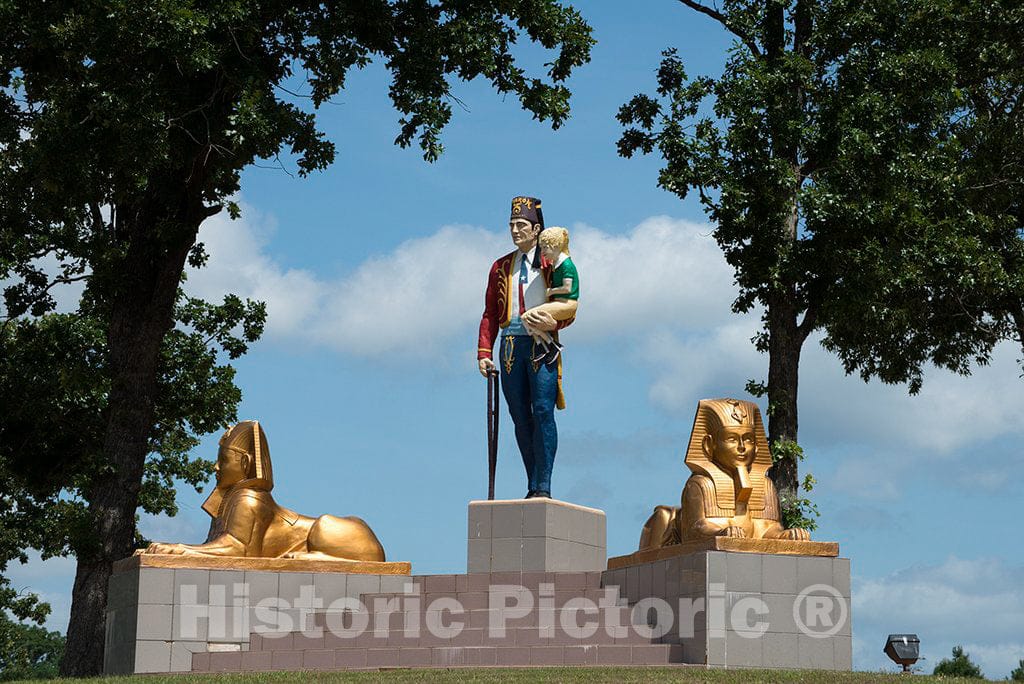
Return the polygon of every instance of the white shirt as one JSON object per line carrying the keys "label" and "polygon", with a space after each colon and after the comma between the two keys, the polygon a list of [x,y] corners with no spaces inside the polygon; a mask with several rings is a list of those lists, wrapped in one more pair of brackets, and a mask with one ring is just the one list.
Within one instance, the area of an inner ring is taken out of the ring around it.
{"label": "white shirt", "polygon": [[[526,281],[523,285],[523,299],[527,310],[547,302],[547,286],[541,269],[533,267],[534,257],[538,247],[536,246],[525,254],[527,263],[526,276]],[[520,306],[519,291],[521,270],[524,253],[519,251],[514,259],[511,276],[512,294],[512,317],[509,325],[503,332],[507,335],[523,335],[527,334],[520,321],[523,310]]]}

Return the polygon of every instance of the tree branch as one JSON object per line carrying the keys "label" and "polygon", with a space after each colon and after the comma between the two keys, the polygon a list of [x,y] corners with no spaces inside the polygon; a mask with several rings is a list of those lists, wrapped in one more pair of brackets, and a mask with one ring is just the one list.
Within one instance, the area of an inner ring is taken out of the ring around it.
{"label": "tree branch", "polygon": [[754,38],[741,29],[731,24],[726,16],[720,12],[714,9],[701,4],[693,0],[678,0],[683,4],[698,12],[706,15],[716,20],[727,30],[741,40],[746,47],[759,59],[762,59],[763,55]]}

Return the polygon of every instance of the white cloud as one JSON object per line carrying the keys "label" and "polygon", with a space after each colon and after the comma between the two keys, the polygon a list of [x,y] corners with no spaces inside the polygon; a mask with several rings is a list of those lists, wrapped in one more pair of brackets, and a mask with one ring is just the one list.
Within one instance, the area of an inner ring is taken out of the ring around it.
{"label": "white cloud", "polygon": [[963,559],[951,556],[943,564],[914,566],[881,578],[857,580],[853,588],[853,616],[855,633],[863,646],[862,660],[855,664],[862,669],[876,669],[888,663],[880,651],[888,633],[917,633],[921,640],[924,670],[929,673],[941,658],[949,656],[954,645],[961,644],[990,678],[1006,676],[1024,655],[1024,566],[1011,566],[996,558]]}
{"label": "white cloud", "polygon": [[[514,248],[507,235],[463,225],[444,226],[429,236],[404,241],[388,253],[371,256],[342,278],[329,279],[305,270],[284,267],[267,254],[266,248],[274,229],[273,222],[247,206],[239,222],[218,216],[204,224],[200,236],[211,256],[207,267],[189,274],[189,291],[214,300],[229,292],[268,302],[268,338],[315,345],[362,356],[425,356],[465,343],[480,319],[487,271],[493,260]],[[580,272],[582,294],[579,317],[572,330],[573,344],[618,335],[644,335],[650,328],[681,328],[695,330],[728,322],[732,279],[707,225],[656,216],[643,222],[627,235],[615,236],[582,224],[572,229],[571,250]]]}

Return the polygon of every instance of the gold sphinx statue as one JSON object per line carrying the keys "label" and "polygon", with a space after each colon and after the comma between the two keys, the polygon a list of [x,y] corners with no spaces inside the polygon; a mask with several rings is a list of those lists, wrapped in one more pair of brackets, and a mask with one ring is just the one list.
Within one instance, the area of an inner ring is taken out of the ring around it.
{"label": "gold sphinx statue", "polygon": [[705,399],[699,403],[685,459],[686,464],[692,472],[682,490],[680,507],[657,506],[642,531],[638,550],[656,549],[673,544],[719,536],[759,539],[810,541],[809,532],[800,528],[785,529],[780,522],[779,500],[771,480],[765,474],[772,464],[759,408],[753,402],[730,399]]}
{"label": "gold sphinx statue", "polygon": [[270,455],[266,436],[258,421],[246,421],[229,428],[220,439],[216,470],[216,487],[203,505],[203,509],[214,519],[207,542],[201,544],[151,543],[144,553],[259,558],[287,558],[315,560],[385,561],[384,549],[371,528],[360,518],[325,515],[315,518],[303,516],[278,505],[272,497],[273,479]]}

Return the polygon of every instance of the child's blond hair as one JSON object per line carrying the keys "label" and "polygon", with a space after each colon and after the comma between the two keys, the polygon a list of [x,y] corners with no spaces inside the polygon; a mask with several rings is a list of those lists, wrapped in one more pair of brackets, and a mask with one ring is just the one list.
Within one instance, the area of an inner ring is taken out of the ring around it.
{"label": "child's blond hair", "polygon": [[557,247],[559,251],[569,255],[569,234],[567,228],[554,226],[543,230],[538,237],[539,244],[546,247]]}

